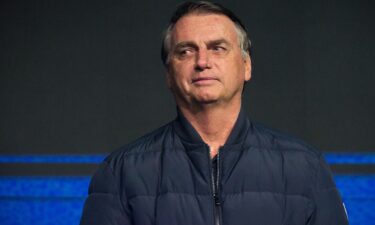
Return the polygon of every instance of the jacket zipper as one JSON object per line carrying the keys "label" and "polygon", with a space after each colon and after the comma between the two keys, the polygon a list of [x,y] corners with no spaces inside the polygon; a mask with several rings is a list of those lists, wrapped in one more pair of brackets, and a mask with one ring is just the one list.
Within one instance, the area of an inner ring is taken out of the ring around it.
{"label": "jacket zipper", "polygon": [[[219,181],[220,173],[219,175],[220,155],[220,148],[219,150],[216,157],[216,168],[214,171],[212,164],[212,160],[210,154],[210,149],[208,145],[209,153],[209,155],[211,171],[211,177],[214,205],[214,221],[215,225],[220,225],[221,223],[221,201],[219,193]],[[216,180],[215,178],[216,176]]]}

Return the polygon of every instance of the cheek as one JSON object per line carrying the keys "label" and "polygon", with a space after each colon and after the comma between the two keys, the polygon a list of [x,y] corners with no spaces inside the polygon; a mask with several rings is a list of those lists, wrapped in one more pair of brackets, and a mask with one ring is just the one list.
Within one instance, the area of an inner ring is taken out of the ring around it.
{"label": "cheek", "polygon": [[188,87],[189,77],[187,72],[185,68],[181,66],[174,66],[176,67],[172,68],[169,79],[169,87],[175,90],[180,90],[189,88]]}
{"label": "cheek", "polygon": [[244,79],[245,71],[245,66],[243,62],[239,60],[237,61],[233,61],[230,63],[226,63],[224,67],[222,65],[221,68],[225,70],[225,74],[227,74],[227,76],[232,77],[233,80]]}
{"label": "cheek", "polygon": [[174,74],[174,79],[179,83],[185,82],[190,79],[191,75],[191,71],[188,66],[184,65],[179,65],[181,66],[175,66],[173,70]]}

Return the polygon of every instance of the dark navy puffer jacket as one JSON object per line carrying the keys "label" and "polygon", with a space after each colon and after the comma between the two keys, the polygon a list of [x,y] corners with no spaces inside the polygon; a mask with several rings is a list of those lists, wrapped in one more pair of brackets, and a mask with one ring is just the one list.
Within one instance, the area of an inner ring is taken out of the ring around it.
{"label": "dark navy puffer jacket", "polygon": [[221,147],[214,165],[209,155],[209,148],[190,124],[181,114],[172,122],[145,136],[110,155],[102,164],[92,179],[87,200],[85,204],[80,225],[248,225],[343,225],[348,224],[344,208],[328,167],[320,153],[301,142],[251,122],[241,112],[233,129],[225,145]]}

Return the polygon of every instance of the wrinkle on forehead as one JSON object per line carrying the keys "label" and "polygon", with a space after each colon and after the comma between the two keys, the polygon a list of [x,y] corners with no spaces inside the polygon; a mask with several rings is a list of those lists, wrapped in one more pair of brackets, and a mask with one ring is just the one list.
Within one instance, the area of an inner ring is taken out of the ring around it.
{"label": "wrinkle on forehead", "polygon": [[229,42],[236,43],[239,47],[239,40],[238,35],[236,31],[235,25],[227,16],[219,14],[205,13],[192,13],[182,17],[175,25],[172,34],[172,49],[176,45],[181,42],[198,42],[205,43],[221,39],[227,40]]}

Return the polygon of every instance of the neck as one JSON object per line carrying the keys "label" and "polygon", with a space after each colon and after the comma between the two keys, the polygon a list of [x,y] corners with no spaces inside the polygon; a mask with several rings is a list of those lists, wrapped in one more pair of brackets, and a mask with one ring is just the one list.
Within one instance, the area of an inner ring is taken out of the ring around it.
{"label": "neck", "polygon": [[179,106],[181,111],[185,117],[191,124],[196,130],[206,144],[210,145],[210,155],[212,159],[218,152],[220,146],[224,145],[230,134],[238,117],[240,111],[241,105],[241,101],[237,104],[232,104],[223,106],[205,105],[201,107],[192,109],[187,107]]}

